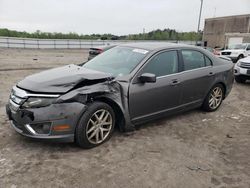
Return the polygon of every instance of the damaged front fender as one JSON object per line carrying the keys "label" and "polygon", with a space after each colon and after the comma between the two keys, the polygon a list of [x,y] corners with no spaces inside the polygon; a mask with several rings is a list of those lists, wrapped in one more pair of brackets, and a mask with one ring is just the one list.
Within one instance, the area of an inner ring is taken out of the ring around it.
{"label": "damaged front fender", "polygon": [[119,126],[122,131],[127,131],[134,130],[134,126],[132,124],[130,120],[128,105],[128,100],[127,93],[128,83],[121,82],[114,80],[110,81],[107,81],[88,86],[80,87],[69,92],[63,95],[57,99],[56,103],[68,103],[77,102],[85,104],[87,106],[96,101],[102,101],[108,103],[113,109],[115,111],[116,117],[118,121]]}

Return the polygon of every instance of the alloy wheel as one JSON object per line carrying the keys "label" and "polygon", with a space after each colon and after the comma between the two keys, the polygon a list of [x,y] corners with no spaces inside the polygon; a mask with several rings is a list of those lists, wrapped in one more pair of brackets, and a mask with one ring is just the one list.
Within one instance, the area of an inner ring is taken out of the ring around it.
{"label": "alloy wheel", "polygon": [[221,88],[219,87],[215,87],[212,91],[209,98],[209,106],[211,109],[215,109],[218,108],[222,101],[223,96],[223,92]]}
{"label": "alloy wheel", "polygon": [[107,138],[111,131],[113,122],[112,116],[109,111],[105,110],[106,109],[102,109],[97,111],[92,115],[87,124],[86,131],[87,138],[90,143],[95,144],[99,144],[101,143]]}

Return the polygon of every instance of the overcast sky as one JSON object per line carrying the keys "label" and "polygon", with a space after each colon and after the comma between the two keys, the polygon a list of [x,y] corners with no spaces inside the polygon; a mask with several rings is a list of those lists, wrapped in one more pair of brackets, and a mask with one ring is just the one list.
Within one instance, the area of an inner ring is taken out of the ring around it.
{"label": "overcast sky", "polygon": [[[181,31],[196,31],[197,27],[200,4],[200,0],[0,0],[0,28],[6,28],[31,32],[38,30],[49,32],[76,32],[80,34],[105,33],[110,33],[118,35],[137,33],[142,32],[144,27],[148,31],[156,29],[172,28]],[[250,14],[250,0],[204,0],[204,4],[202,18],[201,29],[203,29],[204,23],[204,18],[208,18],[216,16],[224,16],[242,14]]]}

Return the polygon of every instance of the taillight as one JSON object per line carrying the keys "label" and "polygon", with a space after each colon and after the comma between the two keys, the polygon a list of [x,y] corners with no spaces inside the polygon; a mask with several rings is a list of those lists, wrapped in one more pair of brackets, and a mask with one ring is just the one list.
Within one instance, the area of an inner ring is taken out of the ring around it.
{"label": "taillight", "polygon": [[98,49],[98,52],[101,53],[103,52],[103,49]]}

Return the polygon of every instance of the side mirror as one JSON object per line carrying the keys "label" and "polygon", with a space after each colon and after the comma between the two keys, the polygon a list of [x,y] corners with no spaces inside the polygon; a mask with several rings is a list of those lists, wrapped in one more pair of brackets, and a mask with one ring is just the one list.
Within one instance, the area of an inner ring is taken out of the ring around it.
{"label": "side mirror", "polygon": [[145,83],[155,83],[156,81],[156,75],[154,74],[148,73],[144,73],[140,76],[139,77],[140,82]]}

